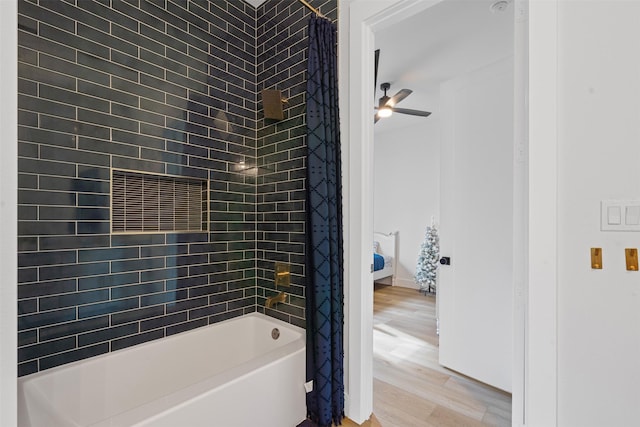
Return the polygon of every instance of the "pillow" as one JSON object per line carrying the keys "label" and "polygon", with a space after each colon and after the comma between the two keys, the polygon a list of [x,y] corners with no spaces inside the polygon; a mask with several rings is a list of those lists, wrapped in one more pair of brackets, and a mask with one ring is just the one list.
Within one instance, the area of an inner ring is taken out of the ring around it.
{"label": "pillow", "polygon": [[380,245],[378,241],[373,241],[373,252],[375,253],[379,253]]}

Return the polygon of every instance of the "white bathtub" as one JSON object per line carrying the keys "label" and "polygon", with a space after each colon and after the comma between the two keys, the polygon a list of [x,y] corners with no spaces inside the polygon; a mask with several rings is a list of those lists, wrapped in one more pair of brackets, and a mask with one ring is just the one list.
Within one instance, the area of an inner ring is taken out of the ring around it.
{"label": "white bathtub", "polygon": [[[258,313],[248,315],[144,344],[40,372],[19,379],[19,425],[26,427],[118,427],[122,426],[185,427],[251,427],[294,427],[305,418],[305,337],[304,330]],[[281,334],[276,341],[272,337],[273,328],[278,328]]]}

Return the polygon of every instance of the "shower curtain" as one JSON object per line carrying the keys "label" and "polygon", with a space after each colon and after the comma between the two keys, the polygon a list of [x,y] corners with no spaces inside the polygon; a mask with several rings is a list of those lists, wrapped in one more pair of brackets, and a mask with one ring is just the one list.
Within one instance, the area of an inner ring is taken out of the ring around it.
{"label": "shower curtain", "polygon": [[307,144],[307,276],[306,302],[307,332],[307,381],[313,380],[313,390],[307,394],[307,408],[309,418],[322,427],[340,424],[344,414],[343,354],[343,264],[342,197],[337,79],[336,28],[332,22],[314,15],[309,22],[308,78],[306,100]]}

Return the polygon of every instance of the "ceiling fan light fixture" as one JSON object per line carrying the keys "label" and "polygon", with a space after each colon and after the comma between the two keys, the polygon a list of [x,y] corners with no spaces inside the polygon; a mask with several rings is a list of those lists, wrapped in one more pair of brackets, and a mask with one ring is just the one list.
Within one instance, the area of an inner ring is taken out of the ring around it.
{"label": "ceiling fan light fixture", "polygon": [[386,106],[379,109],[378,110],[378,116],[382,118],[386,118],[391,116],[393,112],[393,111],[390,107]]}

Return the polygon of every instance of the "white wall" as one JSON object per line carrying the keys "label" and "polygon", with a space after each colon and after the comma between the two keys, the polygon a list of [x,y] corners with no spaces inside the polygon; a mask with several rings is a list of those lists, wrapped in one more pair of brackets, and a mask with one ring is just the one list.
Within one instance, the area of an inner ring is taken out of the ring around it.
{"label": "white wall", "polygon": [[[624,248],[640,248],[640,232],[603,232],[599,230],[601,200],[623,198],[640,199],[640,24],[640,2],[611,1],[560,1],[558,11],[558,366],[558,426],[623,426],[638,425],[640,414],[640,273],[625,271]],[[603,251],[603,270],[591,270],[589,258],[590,247],[601,247]]]}
{"label": "white wall", "polygon": [[451,256],[451,265],[440,268],[438,292],[440,325],[440,344],[439,361],[443,365],[506,391],[511,391],[513,338],[513,149],[514,142],[513,111],[513,61],[509,58],[451,80],[442,85],[441,104],[442,142],[440,219],[441,225],[440,244],[442,256]]}
{"label": "white wall", "polygon": [[17,237],[17,202],[16,198],[17,178],[17,18],[17,3],[12,0],[0,0],[0,50],[3,62],[0,66],[0,142],[3,154],[0,158],[0,270],[2,272],[2,283],[0,287],[0,426],[13,426],[17,424],[16,395],[17,361]]}
{"label": "white wall", "polygon": [[434,112],[429,118],[415,118],[416,124],[410,127],[376,133],[374,139],[374,230],[387,233],[398,230],[397,265],[395,285],[413,288],[419,288],[414,279],[417,259],[426,228],[432,215],[438,220],[439,211],[440,141],[438,119],[438,113]]}

